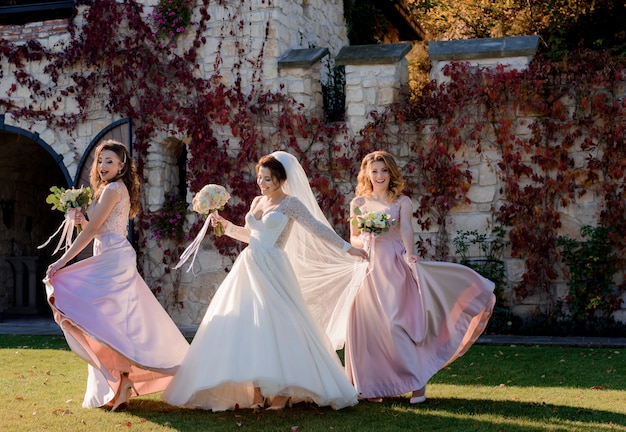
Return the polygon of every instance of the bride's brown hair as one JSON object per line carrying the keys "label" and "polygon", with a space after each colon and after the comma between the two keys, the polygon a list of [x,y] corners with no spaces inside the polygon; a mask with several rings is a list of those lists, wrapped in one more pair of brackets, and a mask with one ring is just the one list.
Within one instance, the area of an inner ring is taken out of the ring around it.
{"label": "bride's brown hair", "polygon": [[[96,149],[93,162],[90,173],[90,183],[95,192],[95,198],[97,199],[102,191],[102,189],[106,184],[114,182],[121,179],[127,187],[129,193],[131,206],[130,213],[131,218],[137,215],[140,209],[139,198],[140,184],[134,161],[130,156],[128,149],[124,144],[114,140],[106,140],[99,145]],[[109,150],[114,152],[124,164],[122,169],[114,178],[107,182],[102,180],[98,171],[98,161],[101,151]]]}
{"label": "bride's brown hair", "polygon": [[355,192],[355,196],[362,196],[371,194],[373,190],[368,174],[370,166],[373,162],[382,161],[385,165],[390,175],[390,179],[388,189],[391,201],[395,201],[403,193],[406,184],[401,171],[392,155],[385,151],[374,151],[363,158],[357,180],[357,184]]}
{"label": "bride's brown hair", "polygon": [[269,169],[271,174],[272,179],[280,183],[286,180],[287,178],[286,172],[284,167],[281,162],[272,155],[266,155],[261,157],[256,166],[256,173],[258,174],[259,170],[263,167]]}

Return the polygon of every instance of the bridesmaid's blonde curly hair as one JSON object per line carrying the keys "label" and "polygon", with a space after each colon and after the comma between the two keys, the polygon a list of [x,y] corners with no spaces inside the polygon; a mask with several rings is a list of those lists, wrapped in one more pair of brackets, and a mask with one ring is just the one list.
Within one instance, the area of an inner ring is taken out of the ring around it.
{"label": "bridesmaid's blonde curly hair", "polygon": [[370,166],[373,162],[382,161],[388,170],[390,177],[388,190],[390,194],[391,201],[395,201],[404,191],[406,184],[401,171],[392,155],[385,151],[374,151],[363,158],[357,180],[357,184],[355,192],[355,196],[363,196],[370,195],[374,191],[368,175]]}

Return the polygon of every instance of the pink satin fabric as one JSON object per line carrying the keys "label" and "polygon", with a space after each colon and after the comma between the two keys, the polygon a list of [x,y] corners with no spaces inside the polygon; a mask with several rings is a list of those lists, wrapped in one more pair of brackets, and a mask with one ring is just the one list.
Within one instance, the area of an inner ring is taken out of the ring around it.
{"label": "pink satin fabric", "polygon": [[[346,372],[362,398],[369,398],[399,395],[421,389],[437,371],[467,351],[484,330],[495,303],[494,284],[467,267],[453,263],[433,262],[408,263],[397,225],[374,239],[370,256],[370,269],[354,301],[348,320],[345,357]],[[392,205],[389,211],[394,219],[399,217],[398,206]]]}
{"label": "pink satin fabric", "polygon": [[140,395],[162,391],[170,381],[187,352],[189,345],[175,324],[157,300],[137,271],[135,251],[125,237],[115,234],[104,234],[96,238],[94,244],[94,256],[61,269],[51,280],[44,280],[50,305],[55,319],[62,329],[71,349],[89,364],[88,383],[83,405],[88,408],[101,406],[112,400],[120,384],[120,374],[126,372]]}

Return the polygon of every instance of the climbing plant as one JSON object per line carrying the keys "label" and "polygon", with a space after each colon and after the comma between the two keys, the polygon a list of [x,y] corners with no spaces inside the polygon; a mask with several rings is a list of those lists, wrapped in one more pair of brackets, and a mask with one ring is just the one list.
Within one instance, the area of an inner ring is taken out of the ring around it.
{"label": "climbing plant", "polygon": [[[133,125],[133,143],[139,171],[143,176],[146,157],[153,140],[160,136],[173,136],[188,141],[187,183],[192,194],[208,183],[226,184],[233,198],[223,215],[242,224],[244,211],[257,193],[254,181],[254,162],[264,153],[283,147],[297,154],[311,178],[312,186],[319,194],[322,206],[341,224],[345,222],[346,202],[333,184],[345,178],[341,173],[349,169],[353,162],[345,156],[333,157],[338,148],[333,142],[341,127],[307,116],[295,101],[283,91],[267,91],[263,86],[264,42],[253,51],[243,35],[237,39],[234,64],[224,73],[222,69],[222,40],[242,33],[251,24],[245,20],[242,4],[205,0],[196,2],[191,18],[187,14],[188,1],[160,2],[151,13],[135,0],[78,0],[75,4],[75,16],[81,15],[81,20],[70,20],[68,30],[69,36],[64,43],[49,48],[32,39],[22,44],[0,39],[0,56],[4,59],[2,75],[13,76],[14,82],[0,99],[0,111],[24,122],[42,122],[52,129],[66,130],[69,135],[94,112],[103,108],[114,115],[131,118]],[[177,44],[162,43],[162,37],[155,38],[155,16],[173,4],[187,26],[175,21],[164,23],[177,28]],[[208,24],[212,21],[209,11],[212,6],[223,7],[231,18],[221,23],[221,34],[208,41]],[[233,255],[239,244],[225,236],[213,239],[220,252]],[[210,41],[215,70],[204,72],[199,60]],[[144,209],[136,226],[143,231],[150,230],[150,214]],[[30,93],[30,104],[22,105],[16,95],[25,91]],[[33,62],[43,66],[43,74],[30,73]],[[192,236],[199,230],[197,223],[187,229]],[[268,38],[269,28],[266,22],[264,39]],[[243,89],[244,77],[249,87]],[[168,261],[175,262],[177,257],[171,256]]]}
{"label": "climbing plant", "polygon": [[[515,292],[521,297],[537,294],[551,296],[551,283],[555,277],[556,243],[563,213],[587,194],[593,194],[600,203],[599,218],[607,226],[624,227],[625,134],[623,98],[624,67],[619,60],[604,53],[582,50],[568,54],[567,61],[559,62],[540,56],[524,71],[476,68],[459,62],[446,68],[448,84],[429,83],[419,97],[394,104],[387,111],[370,113],[371,122],[352,140],[342,123],[329,123],[306,114],[284,90],[268,91],[263,87],[264,42],[252,50],[242,35],[249,34],[242,4],[198,0],[190,20],[194,22],[178,34],[176,47],[153,39],[154,27],[142,5],[133,0],[78,0],[75,4],[83,19],[69,22],[69,38],[59,46],[47,47],[33,39],[19,44],[0,39],[3,78],[11,76],[15,80],[0,98],[0,111],[24,122],[43,122],[71,133],[102,105],[112,114],[132,118],[138,167],[142,174],[151,141],[164,134],[188,141],[187,181],[192,194],[208,183],[227,183],[233,199],[222,213],[238,224],[255,193],[253,163],[264,153],[284,147],[299,157],[324,208],[340,232],[345,235],[348,188],[364,153],[386,147],[401,156],[410,194],[419,205],[414,214],[423,232],[436,235],[419,237],[418,248],[423,257],[449,258],[448,222],[453,209],[473,205],[467,196],[475,179],[470,168],[470,160],[485,157],[485,149],[498,154],[492,166],[502,182],[492,216],[509,230],[512,256],[525,260],[525,273]],[[222,24],[220,35],[209,41],[210,6],[223,7],[230,19]],[[225,38],[232,39],[237,59],[224,71],[222,49]],[[619,269],[623,268],[626,245],[618,235],[610,235]],[[235,254],[238,246],[225,236],[212,239],[223,254]],[[208,51],[214,55],[214,69],[206,73],[199,61]],[[45,77],[31,73],[31,63],[41,63]],[[30,103],[22,105],[14,95],[30,92]],[[192,237],[199,228],[197,224],[187,228]],[[265,24],[265,43],[270,32]]]}
{"label": "climbing plant", "polygon": [[[567,62],[557,62],[539,55],[526,70],[519,71],[503,67],[479,68],[463,63],[453,63],[443,70],[449,82],[436,87],[432,84],[420,97],[391,106],[385,113],[375,115],[359,140],[361,146],[368,151],[375,146],[399,148],[409,155],[404,172],[412,177],[408,192],[417,196],[420,205],[415,215],[423,231],[436,231],[435,257],[441,259],[447,256],[447,222],[452,208],[468,205],[467,193],[474,179],[469,170],[469,159],[483,157],[485,150],[497,155],[490,164],[500,178],[500,188],[492,209],[494,220],[507,228],[511,244],[511,256],[525,260],[525,273],[514,289],[519,299],[538,294],[548,301],[548,313],[552,313],[557,299],[551,285],[558,275],[556,267],[559,257],[557,242],[564,214],[592,195],[600,203],[597,218],[607,226],[624,227],[624,206],[623,199],[626,161],[623,120],[626,113],[623,92],[625,69],[619,59],[602,52],[580,50],[571,54]],[[620,269],[624,269],[624,237],[611,235],[611,246],[620,258]]]}

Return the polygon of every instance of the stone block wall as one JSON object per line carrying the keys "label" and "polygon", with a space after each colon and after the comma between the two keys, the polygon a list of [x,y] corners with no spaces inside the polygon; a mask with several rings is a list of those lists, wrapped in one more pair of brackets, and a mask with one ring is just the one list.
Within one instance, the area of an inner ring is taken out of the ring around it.
{"label": "stone block wall", "polygon": [[[207,34],[208,43],[199,52],[201,67],[198,73],[206,76],[213,73],[216,53],[221,42],[222,70],[227,72],[243,55],[252,58],[263,48],[263,84],[267,89],[278,90],[281,86],[303,106],[305,111],[318,116],[322,109],[321,84],[324,74],[322,58],[346,68],[346,124],[353,138],[368,123],[370,111],[382,111],[391,103],[402,100],[408,90],[408,70],[405,56],[411,44],[396,44],[380,46],[348,47],[341,2],[325,3],[313,0],[298,4],[291,2],[269,3],[255,0],[245,6],[214,6]],[[149,285],[163,287],[156,295],[179,325],[198,324],[213,295],[232,263],[230,259],[220,255],[209,241],[205,240],[196,260],[193,271],[165,272],[164,245],[159,247],[154,239],[148,239],[142,252],[144,276]],[[499,179],[494,164],[498,157],[494,149],[485,147],[483,153],[466,155],[474,180],[469,192],[471,203],[453,209],[448,228],[451,234],[458,230],[474,230],[488,232],[491,226],[491,210],[499,201]],[[72,179],[76,176],[79,162],[95,135],[118,119],[95,106],[86,122],[77,126],[71,135],[48,127],[41,123],[28,123],[7,114],[4,123],[36,135],[55,150]],[[161,135],[154,137],[146,162],[146,182],[143,186],[143,202],[147,212],[156,212],[163,204],[166,196],[181,184],[177,169],[177,153],[184,142]],[[474,57],[461,54],[457,46],[440,45],[433,66],[433,77],[440,79],[442,66],[463,56],[468,61],[486,65],[507,63],[514,67],[525,67],[532,57],[532,38],[523,40],[481,41],[491,49],[481,51],[481,43],[472,42]],[[22,26],[18,29],[8,26],[0,27],[0,37],[10,40],[24,40],[35,37],[45,46],[54,47],[67,36],[66,23],[62,20]],[[575,234],[579,226],[594,221],[596,203],[593,196],[586,196],[565,211],[564,233]],[[523,260],[506,258],[508,280],[513,284],[520,281],[523,273]],[[304,50],[308,56],[305,63],[287,65],[283,63],[295,50]],[[516,305],[520,314],[530,313],[540,306],[542,299],[528,299],[524,304]],[[27,106],[31,95],[19,88],[12,98],[18,105]],[[407,147],[399,143],[395,151],[401,165],[411,156]],[[0,83],[0,91],[7,92],[13,81],[8,73]],[[251,84],[253,67],[243,71],[244,89]],[[57,109],[61,112],[73,111],[72,99],[68,99]],[[518,133],[522,137],[530,133],[520,117]],[[0,272],[0,284],[12,283],[6,273]],[[348,184],[340,186],[343,193],[350,194],[354,185]],[[184,34],[180,41],[181,49],[189,42],[190,34]],[[415,223],[416,236],[433,236],[435,232],[419,232]],[[565,281],[556,281],[555,287],[563,293]],[[233,30],[236,37],[223,37],[225,29]],[[225,72],[224,79],[231,83],[234,77]],[[5,60],[1,59],[3,71],[9,70]],[[187,220],[194,223],[196,216],[190,213]],[[7,294],[0,289],[0,303]],[[239,28],[239,18],[246,24]],[[193,197],[188,192],[187,202]],[[42,70],[43,64],[34,66]]]}

